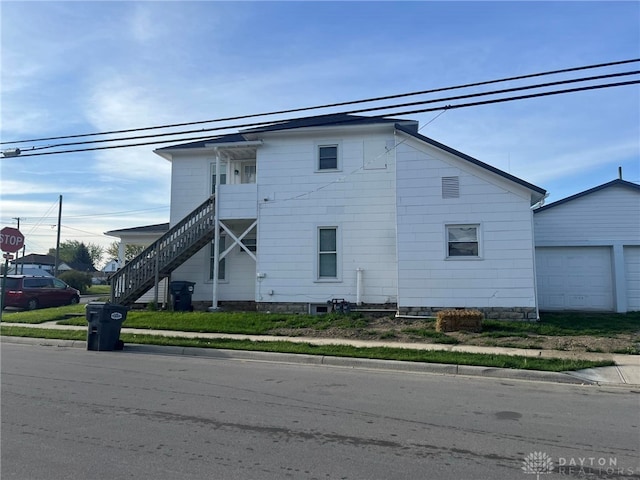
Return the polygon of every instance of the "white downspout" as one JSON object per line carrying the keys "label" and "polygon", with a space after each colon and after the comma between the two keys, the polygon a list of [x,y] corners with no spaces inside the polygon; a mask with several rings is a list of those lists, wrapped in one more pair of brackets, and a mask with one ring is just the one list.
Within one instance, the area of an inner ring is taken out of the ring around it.
{"label": "white downspout", "polygon": [[215,151],[216,166],[214,212],[214,258],[212,286],[212,306],[207,310],[212,311],[218,311],[218,288],[219,260],[220,252],[219,253],[220,238],[219,215],[220,183],[220,155],[217,147]]}
{"label": "white downspout", "polygon": [[362,275],[363,269],[361,268],[357,268],[356,271],[356,303],[359,307],[362,303]]}

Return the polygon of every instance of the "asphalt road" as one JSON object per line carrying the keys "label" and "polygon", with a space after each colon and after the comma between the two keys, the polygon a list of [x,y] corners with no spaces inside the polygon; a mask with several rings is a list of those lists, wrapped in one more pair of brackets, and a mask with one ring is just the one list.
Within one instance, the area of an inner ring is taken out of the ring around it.
{"label": "asphalt road", "polygon": [[82,349],[3,343],[1,354],[1,479],[157,479],[448,479],[535,480],[538,472],[543,480],[562,478],[640,478],[640,392],[627,389],[373,370],[121,352],[89,352]]}

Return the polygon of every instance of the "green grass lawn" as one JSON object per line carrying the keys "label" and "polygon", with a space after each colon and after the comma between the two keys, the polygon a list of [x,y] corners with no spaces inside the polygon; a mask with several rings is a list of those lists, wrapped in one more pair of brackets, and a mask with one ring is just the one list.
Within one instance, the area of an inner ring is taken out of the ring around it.
{"label": "green grass lawn", "polygon": [[[359,314],[343,315],[334,314],[317,316],[288,314],[271,314],[252,312],[182,312],[130,310],[122,327],[140,328],[140,334],[122,334],[121,339],[128,343],[135,343],[267,351],[384,359],[493,367],[561,371],[610,365],[612,362],[592,362],[453,352],[424,351],[398,348],[360,348],[333,345],[319,346],[301,343],[217,339],[162,337],[145,334],[144,329],[152,329],[217,333],[268,334],[277,328],[325,330],[329,328],[348,331],[358,330],[362,333],[368,333],[368,320]],[[539,322],[484,321],[482,335],[498,339],[504,337],[526,337],[530,335],[547,335],[560,336],[587,335],[608,337],[619,334],[640,333],[640,312],[625,314],[545,314]],[[31,311],[4,312],[0,331],[1,335],[86,340],[86,331],[67,331],[49,330],[30,327],[8,327],[6,322],[32,324],[54,321],[60,324],[87,326],[84,304]],[[435,322],[428,322],[424,328],[402,330],[437,343],[459,343],[455,338],[435,331]],[[393,338],[396,334],[390,330],[388,338]]]}
{"label": "green grass lawn", "polygon": [[[594,361],[574,359],[534,358],[518,356],[467,353],[463,352],[430,351],[383,347],[362,348],[338,345],[317,345],[279,341],[260,341],[221,339],[162,337],[142,334],[123,334],[119,337],[126,343],[208,348],[302,354],[358,358],[379,359],[417,362],[483,366],[497,368],[507,368],[559,372],[614,365],[613,361]],[[31,327],[0,326],[0,334],[10,336],[73,340],[86,340],[86,331],[67,331],[40,329]]]}
{"label": "green grass lawn", "polygon": [[[342,329],[367,329],[367,321],[361,314],[341,315],[337,314],[321,315],[273,314],[253,312],[183,312],[132,310],[128,313],[124,326],[133,328],[204,332],[236,333],[245,334],[265,334],[277,328],[325,330],[329,328]],[[523,322],[484,320],[482,335],[495,338],[506,337],[525,337],[529,335],[567,336],[586,335],[607,337],[619,334],[640,334],[640,311],[625,314],[603,313],[565,313],[543,314],[540,322]],[[73,314],[80,315],[85,311],[84,304],[31,311],[11,312],[4,311],[3,322],[26,323],[34,324],[57,320],[62,324],[75,325],[87,325],[83,315],[65,320],[65,316]],[[436,340],[445,335],[435,331],[435,322],[430,322],[425,329],[404,329],[409,333]]]}
{"label": "green grass lawn", "polygon": [[85,294],[90,295],[102,295],[106,297],[110,296],[111,289],[110,285],[91,285],[85,293]]}
{"label": "green grass lawn", "polygon": [[495,333],[499,335],[511,333],[514,337],[520,334],[532,334],[552,336],[566,336],[585,335],[609,337],[617,334],[640,333],[640,312],[631,312],[626,314],[606,313],[542,313],[540,322],[508,322],[489,320],[483,321],[483,332],[487,334]]}

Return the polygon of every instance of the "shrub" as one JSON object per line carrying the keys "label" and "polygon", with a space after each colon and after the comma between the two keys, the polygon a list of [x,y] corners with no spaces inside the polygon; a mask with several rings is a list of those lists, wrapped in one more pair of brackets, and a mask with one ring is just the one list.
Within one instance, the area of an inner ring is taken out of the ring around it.
{"label": "shrub", "polygon": [[86,293],[89,288],[92,284],[92,277],[90,274],[84,273],[77,271],[68,271],[63,273],[58,276],[59,279],[65,282],[72,287],[78,290],[82,293]]}
{"label": "shrub", "polygon": [[475,310],[445,310],[437,312],[436,331],[439,332],[448,332],[462,330],[466,331],[479,332],[482,330],[482,321],[484,317],[481,311]]}

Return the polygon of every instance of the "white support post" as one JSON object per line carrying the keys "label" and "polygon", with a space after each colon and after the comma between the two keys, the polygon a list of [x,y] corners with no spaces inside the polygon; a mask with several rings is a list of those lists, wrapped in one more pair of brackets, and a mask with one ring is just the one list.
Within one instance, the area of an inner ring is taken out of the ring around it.
{"label": "white support post", "polygon": [[120,268],[124,267],[125,263],[125,256],[126,246],[125,242],[121,239],[118,246],[118,268]]}
{"label": "white support post", "polygon": [[212,305],[209,309],[209,311],[218,311],[218,280],[219,268],[220,254],[219,250],[220,240],[219,205],[220,201],[220,163],[220,154],[217,148],[215,150],[216,167],[215,178],[215,199],[214,208],[215,212],[214,225],[214,254],[212,288]]}

